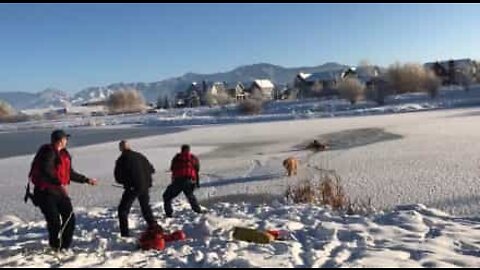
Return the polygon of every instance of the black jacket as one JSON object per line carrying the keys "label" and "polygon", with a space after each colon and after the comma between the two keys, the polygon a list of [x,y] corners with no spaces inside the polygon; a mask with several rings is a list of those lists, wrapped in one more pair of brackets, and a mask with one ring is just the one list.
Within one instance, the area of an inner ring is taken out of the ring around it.
{"label": "black jacket", "polygon": [[147,191],[152,185],[152,174],[156,173],[153,166],[148,160],[145,156],[140,153],[131,150],[127,150],[122,152],[121,156],[117,159],[114,172],[115,180],[118,183],[123,185],[127,189],[132,189],[139,192]]}
{"label": "black jacket", "polygon": [[[38,162],[40,175],[43,180],[51,184],[60,186],[60,182],[55,173],[55,167],[59,164],[60,160],[59,155],[52,149],[54,148],[47,144],[41,147],[38,151],[36,155],[32,164],[32,168],[33,170],[34,163]],[[70,165],[70,180],[75,182],[82,183],[87,183],[89,179],[85,176],[79,173],[74,170],[72,165]],[[65,149],[61,151],[67,152],[71,162],[71,157],[68,151]]]}

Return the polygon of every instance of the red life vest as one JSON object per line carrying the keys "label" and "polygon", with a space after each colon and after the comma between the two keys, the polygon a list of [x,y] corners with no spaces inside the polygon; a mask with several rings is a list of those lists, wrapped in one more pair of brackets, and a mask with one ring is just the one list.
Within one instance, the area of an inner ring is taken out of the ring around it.
{"label": "red life vest", "polygon": [[62,186],[66,186],[70,184],[71,158],[69,154],[66,150],[57,151],[52,145],[43,145],[35,157],[33,162],[29,176],[33,184],[37,187],[42,190],[52,188],[58,189],[59,187],[48,182],[44,178],[40,170],[40,162],[41,152],[46,151],[54,151],[57,157],[55,165],[53,174],[59,181]]}
{"label": "red life vest", "polygon": [[198,161],[191,153],[179,153],[174,159],[172,165],[172,175],[174,179],[179,178],[189,178],[196,182],[197,179],[197,172],[195,168],[198,164],[197,165]]}

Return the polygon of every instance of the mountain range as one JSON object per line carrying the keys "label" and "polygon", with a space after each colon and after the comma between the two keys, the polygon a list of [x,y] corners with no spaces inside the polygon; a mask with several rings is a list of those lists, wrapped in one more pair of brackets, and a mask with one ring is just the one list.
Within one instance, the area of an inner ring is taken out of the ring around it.
{"label": "mountain range", "polygon": [[268,79],[278,85],[282,85],[291,84],[298,73],[302,72],[309,73],[340,69],[348,66],[335,63],[326,63],[322,65],[311,67],[298,67],[288,68],[276,65],[265,63],[259,63],[251,65],[241,66],[230,71],[210,74],[187,73],[180,77],[176,77],[154,82],[115,83],[105,86],[96,86],[86,88],[72,95],[58,89],[46,89],[38,93],[16,92],[0,92],[0,99],[9,103],[17,110],[44,108],[53,107],[62,107],[72,105],[79,105],[86,102],[96,101],[104,99],[114,92],[125,89],[136,89],[140,91],[148,102],[156,102],[159,96],[173,95],[177,92],[186,90],[192,82],[200,82],[204,80],[210,82],[214,82],[218,81],[235,83],[240,81],[248,86],[254,79]]}

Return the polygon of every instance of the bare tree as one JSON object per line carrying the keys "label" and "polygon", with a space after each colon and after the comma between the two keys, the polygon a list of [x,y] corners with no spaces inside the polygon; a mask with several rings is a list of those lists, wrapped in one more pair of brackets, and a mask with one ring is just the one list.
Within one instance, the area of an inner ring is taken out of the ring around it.
{"label": "bare tree", "polygon": [[438,92],[440,87],[441,87],[441,79],[436,76],[433,71],[429,70],[427,70],[424,78],[423,85],[425,91],[429,94],[431,98],[434,98],[438,96]]}
{"label": "bare tree", "polygon": [[199,107],[201,104],[200,97],[197,92],[198,91],[192,91],[189,98],[190,102],[190,106],[193,107]]}
{"label": "bare tree", "polygon": [[164,109],[170,109],[172,107],[168,96],[165,96],[164,101]]}
{"label": "bare tree", "polygon": [[366,87],[365,94],[365,98],[369,100],[371,100],[375,102],[379,105],[381,106],[385,104],[385,97],[392,93],[390,92],[391,87],[382,79],[372,81],[370,85]]}
{"label": "bare tree", "polygon": [[159,96],[157,102],[157,109],[167,109],[171,108],[171,105],[169,100],[168,95],[164,95],[166,96]]}
{"label": "bare tree", "polygon": [[[16,112],[11,105],[4,101],[0,100],[0,122],[7,122],[12,123],[26,121],[30,119],[35,119],[25,114],[19,113]],[[37,118],[37,116],[34,117]],[[41,119],[41,118],[42,117],[38,118]]]}
{"label": "bare tree", "polygon": [[142,94],[138,91],[134,89],[128,89],[126,90],[121,90],[116,92],[109,96],[107,103],[108,108],[110,112],[115,113],[124,113],[139,112],[145,109],[145,101]]}
{"label": "bare tree", "polygon": [[6,102],[2,100],[0,100],[0,118],[4,118],[9,117],[15,114],[15,112],[11,105]]}
{"label": "bare tree", "polygon": [[258,114],[262,111],[263,107],[263,101],[260,99],[248,99],[243,101],[237,106],[242,114],[253,115]]}
{"label": "bare tree", "polygon": [[205,100],[205,105],[209,106],[210,107],[218,105],[218,102],[214,95],[210,92],[209,91],[205,93],[204,102]]}
{"label": "bare tree", "polygon": [[157,99],[156,108],[159,109],[164,108],[165,106],[164,101],[164,97],[160,96]]}
{"label": "bare tree", "polygon": [[315,81],[313,85],[310,90],[311,93],[310,94],[315,97],[320,97],[322,93],[323,89],[323,84],[319,81]]}
{"label": "bare tree", "polygon": [[419,64],[406,64],[402,65],[397,63],[391,66],[390,66],[387,72],[387,81],[395,91],[395,93],[400,94],[408,93],[413,92],[425,92],[429,93],[431,97],[435,97],[441,84],[439,79],[434,75],[434,73],[428,70]]}
{"label": "bare tree", "polygon": [[364,98],[365,94],[365,87],[358,79],[354,78],[345,78],[337,84],[337,87],[341,97],[342,97],[348,100],[353,104]]}
{"label": "bare tree", "polygon": [[474,82],[474,74],[471,73],[467,71],[460,71],[455,73],[455,75],[459,83],[464,89],[465,91],[469,91],[471,86]]}
{"label": "bare tree", "polygon": [[217,101],[217,104],[222,106],[225,105],[230,104],[234,102],[234,98],[233,98],[230,96],[225,92],[219,92],[215,97]]}

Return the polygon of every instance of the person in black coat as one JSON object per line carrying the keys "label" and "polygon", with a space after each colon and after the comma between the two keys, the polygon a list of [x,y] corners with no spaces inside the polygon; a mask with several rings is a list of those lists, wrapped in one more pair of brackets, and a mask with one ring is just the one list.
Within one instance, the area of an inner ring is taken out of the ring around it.
{"label": "person in black coat", "polygon": [[118,213],[121,236],[124,237],[129,237],[128,216],[134,200],[138,198],[143,216],[149,227],[154,226],[158,226],[151,209],[150,205],[149,188],[152,187],[152,174],[156,173],[153,166],[145,156],[131,149],[127,141],[122,140],[119,144],[119,148],[122,153],[120,157],[117,159],[114,171],[115,181],[120,184],[122,184],[125,190],[118,208]]}

